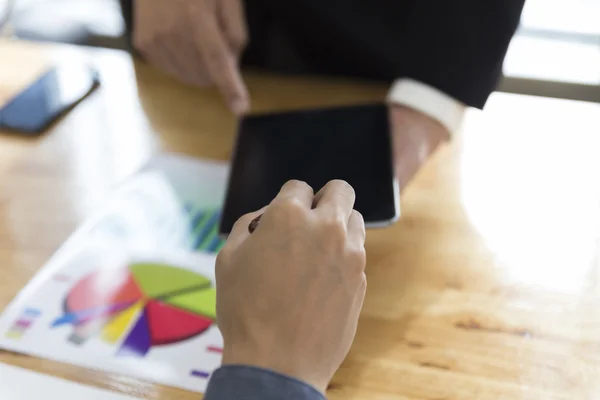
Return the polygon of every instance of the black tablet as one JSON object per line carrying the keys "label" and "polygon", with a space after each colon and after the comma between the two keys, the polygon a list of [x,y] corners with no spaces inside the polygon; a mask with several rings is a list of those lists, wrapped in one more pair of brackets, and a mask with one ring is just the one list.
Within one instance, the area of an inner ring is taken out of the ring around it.
{"label": "black tablet", "polygon": [[392,157],[391,134],[387,105],[383,104],[369,104],[356,106],[298,111],[275,114],[254,115],[241,119],[229,179],[227,193],[220,226],[221,234],[227,235],[237,219],[249,212],[255,211],[270,203],[285,182],[292,179],[306,181],[317,193],[329,180],[344,179],[354,187],[356,194],[355,209],[362,213],[368,227],[379,227],[388,225],[396,221],[400,214],[398,185],[395,177]]}

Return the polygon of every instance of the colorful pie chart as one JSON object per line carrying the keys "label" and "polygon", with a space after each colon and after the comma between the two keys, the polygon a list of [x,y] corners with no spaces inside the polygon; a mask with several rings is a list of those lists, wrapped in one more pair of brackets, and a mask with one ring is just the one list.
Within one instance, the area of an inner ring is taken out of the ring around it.
{"label": "colorful pie chart", "polygon": [[53,321],[52,327],[60,327],[68,324],[74,327],[69,339],[73,344],[82,345],[91,337],[98,336],[104,341],[111,344],[120,344],[117,355],[143,357],[150,351],[151,347],[175,343],[191,338],[204,332],[211,327],[216,319],[216,291],[211,280],[197,273],[171,265],[147,263],[137,263],[121,269],[104,269],[94,272],[80,280],[67,295],[65,301],[65,313]]}

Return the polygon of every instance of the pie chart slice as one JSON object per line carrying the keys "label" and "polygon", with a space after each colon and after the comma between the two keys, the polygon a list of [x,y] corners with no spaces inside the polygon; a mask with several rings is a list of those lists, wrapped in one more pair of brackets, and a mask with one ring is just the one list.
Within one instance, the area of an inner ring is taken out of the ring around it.
{"label": "pie chart slice", "polygon": [[120,268],[118,269],[102,269],[92,273],[77,283],[77,284],[69,293],[66,300],[66,307],[70,313],[86,310],[96,309],[121,304],[131,304],[141,299],[143,295],[128,268]]}
{"label": "pie chart slice", "polygon": [[181,309],[187,310],[193,313],[207,317],[214,320],[216,319],[216,288],[208,288],[203,290],[196,290],[167,298],[163,300],[163,302]]}
{"label": "pie chart slice", "polygon": [[124,336],[124,335],[135,320],[140,317],[140,312],[143,312],[144,303],[141,301],[123,311],[115,317],[104,328],[101,333],[102,339],[109,343],[114,344],[118,342],[120,338]]}
{"label": "pie chart slice", "polygon": [[139,263],[129,266],[135,280],[146,297],[157,299],[170,294],[184,291],[205,285],[209,286],[213,283],[208,279],[191,271],[184,269],[162,264],[144,263]]}
{"label": "pie chart slice", "polygon": [[209,328],[213,323],[211,319],[206,317],[194,314],[185,310],[179,309],[157,301],[151,301],[146,305],[146,310],[148,317],[148,323],[153,345],[162,345],[181,341],[190,338],[203,332]]}
{"label": "pie chart slice", "polygon": [[117,354],[119,356],[129,356],[142,357],[146,355],[152,345],[146,312],[142,310],[140,316],[120,348]]}

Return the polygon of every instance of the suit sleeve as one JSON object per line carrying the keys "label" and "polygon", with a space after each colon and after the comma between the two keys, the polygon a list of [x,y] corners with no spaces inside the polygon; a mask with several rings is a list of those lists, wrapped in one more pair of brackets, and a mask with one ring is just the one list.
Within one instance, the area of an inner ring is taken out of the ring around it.
{"label": "suit sleeve", "polygon": [[292,378],[271,371],[249,366],[224,366],[214,372],[209,382],[204,398],[206,400],[321,400],[325,400],[324,396],[311,386]]}
{"label": "suit sleeve", "polygon": [[423,82],[440,90],[469,106],[482,108],[501,77],[503,63],[509,44],[518,26],[525,0],[462,0],[454,1],[420,0],[414,2],[407,17],[401,40],[402,44],[398,62],[398,69],[403,77]]}
{"label": "suit sleeve", "polygon": [[133,30],[133,6],[134,8],[133,0],[119,0],[121,7],[124,20],[126,25],[126,29],[127,35],[130,35]]}

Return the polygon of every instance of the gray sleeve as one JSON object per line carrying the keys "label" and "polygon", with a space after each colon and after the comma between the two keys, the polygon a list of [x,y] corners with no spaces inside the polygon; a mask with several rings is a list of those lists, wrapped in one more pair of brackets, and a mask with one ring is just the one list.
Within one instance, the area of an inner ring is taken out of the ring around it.
{"label": "gray sleeve", "polygon": [[209,400],[325,400],[324,396],[312,386],[290,377],[268,370],[247,366],[224,366],[214,372],[208,385],[204,399]]}

